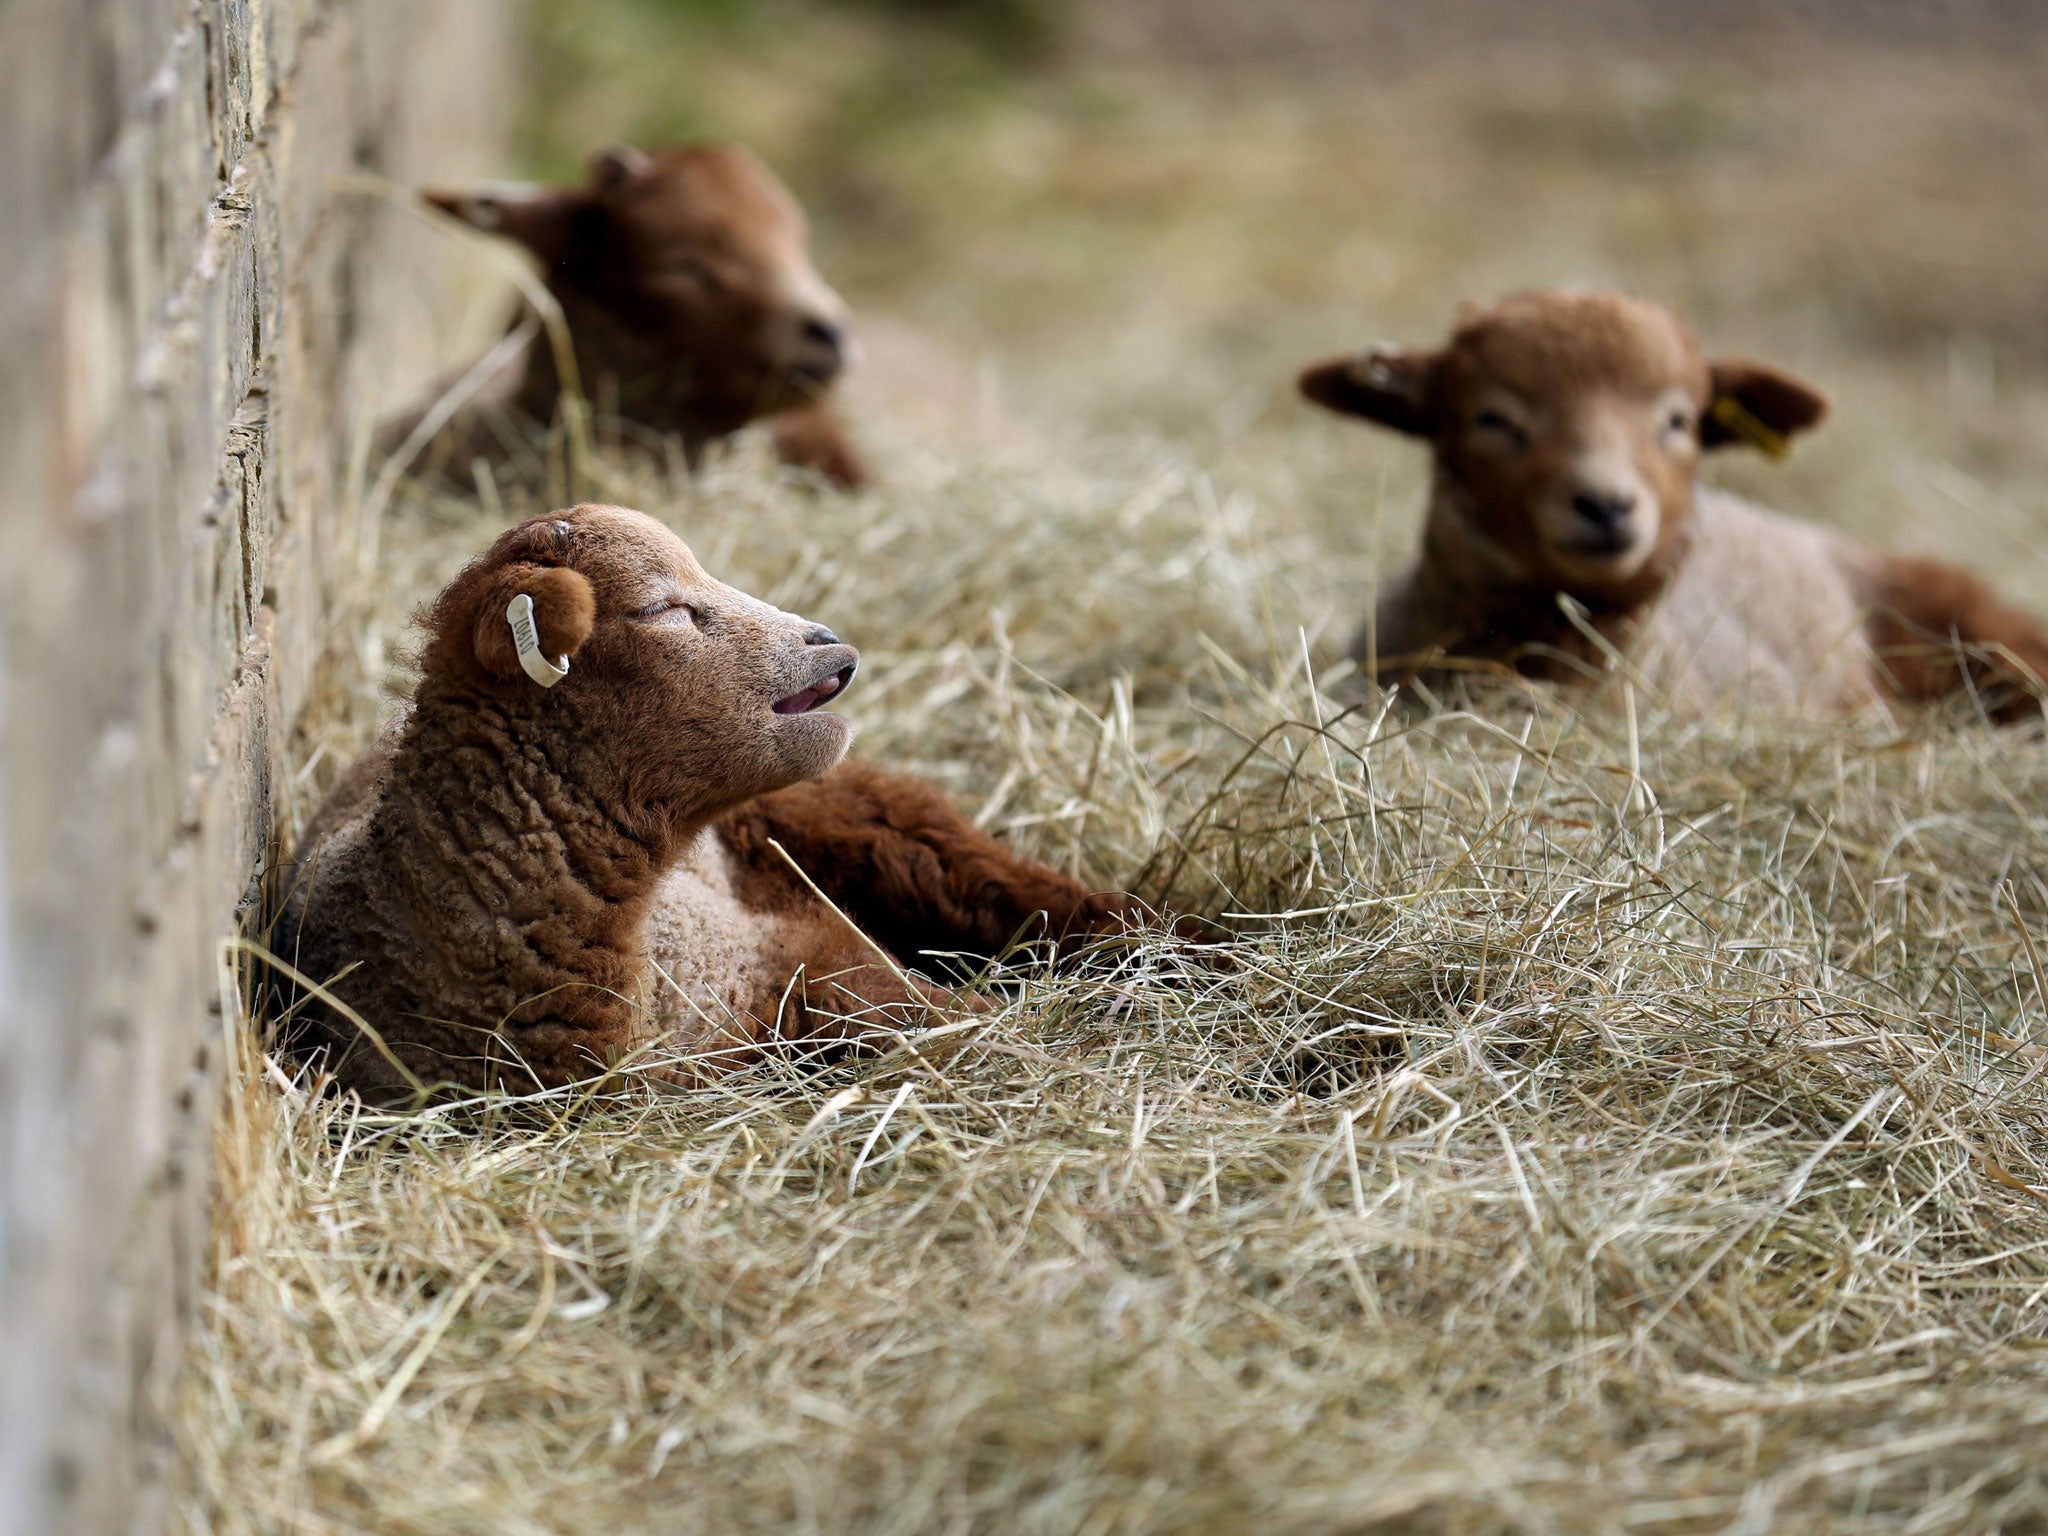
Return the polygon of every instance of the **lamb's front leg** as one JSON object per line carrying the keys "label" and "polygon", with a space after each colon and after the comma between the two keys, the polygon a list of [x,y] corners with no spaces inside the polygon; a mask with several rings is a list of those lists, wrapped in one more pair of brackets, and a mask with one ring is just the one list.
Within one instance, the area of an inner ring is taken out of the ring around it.
{"label": "lamb's front leg", "polygon": [[987,1001],[955,992],[895,967],[844,921],[812,900],[813,911],[790,923],[781,956],[795,967],[732,1008],[696,1009],[669,1022],[686,1055],[669,1073],[677,1080],[696,1085],[773,1058],[817,1064],[853,1055],[882,1055],[905,1044],[908,1037],[947,1023],[949,1016],[988,1012]]}
{"label": "lamb's front leg", "polygon": [[811,952],[791,987],[784,1015],[788,1025],[802,1040],[864,1052],[888,1051],[903,1042],[905,1035],[945,1024],[948,1015],[985,1013],[991,1006],[986,1000],[960,993],[894,966],[835,914],[821,912],[808,945]]}
{"label": "lamb's front leg", "polygon": [[1929,701],[1967,688],[1980,698],[1995,722],[2008,723],[2040,717],[2042,684],[2048,680],[2048,628],[2007,602],[1974,574],[1937,560],[1873,551],[1864,581],[1872,611],[1867,634],[1887,684],[1898,697]]}
{"label": "lamb's front leg", "polygon": [[836,413],[824,402],[815,402],[771,417],[768,426],[779,460],[795,467],[813,470],[839,489],[859,489],[869,484],[871,476],[863,457]]}
{"label": "lamb's front leg", "polygon": [[1459,641],[1461,625],[1445,607],[1418,560],[1410,559],[1385,577],[1374,594],[1373,610],[1352,639],[1348,655],[1357,663],[1361,677],[1389,685],[1410,680],[1426,670]]}
{"label": "lamb's front leg", "polygon": [[935,787],[906,775],[853,761],[820,780],[791,787],[748,803],[726,818],[719,830],[741,860],[763,870],[783,865],[770,842],[779,843],[817,887],[895,957],[912,962],[925,952],[993,956],[1018,938],[1062,941],[1118,930],[1145,909],[1126,894],[1095,892],[1037,861],[1025,858],[972,824]]}

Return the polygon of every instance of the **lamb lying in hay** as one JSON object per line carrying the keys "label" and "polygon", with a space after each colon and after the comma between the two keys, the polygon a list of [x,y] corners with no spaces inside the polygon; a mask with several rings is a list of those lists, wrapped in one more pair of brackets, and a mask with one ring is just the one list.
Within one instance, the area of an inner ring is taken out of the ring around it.
{"label": "lamb lying in hay", "polygon": [[1435,460],[1421,551],[1383,585],[1352,652],[1364,670],[1392,680],[1471,666],[1553,678],[1583,676],[1619,653],[1682,708],[1741,701],[1768,713],[1845,711],[1885,700],[1923,701],[1970,688],[1994,719],[2037,718],[2048,665],[2048,632],[1967,572],[1941,562],[1886,552],[1695,483],[1700,452],[1743,443],[1773,452],[1823,419],[1829,403],[1817,389],[1763,362],[1706,358],[1685,324],[1663,308],[1611,292],[1552,291],[1525,293],[1467,314],[1442,348],[1379,348],[1305,369],[1299,387],[1314,402],[1430,442]]}
{"label": "lamb lying in hay", "polygon": [[[764,163],[737,145],[689,144],[646,150],[620,146],[593,155],[584,182],[558,185],[498,183],[425,192],[426,200],[476,228],[512,241],[532,256],[569,329],[578,383],[615,427],[651,444],[675,435],[693,461],[708,444],[759,420],[767,425],[782,459],[846,488],[867,483],[866,463],[833,409],[831,395],[849,357],[847,306],[811,264],[805,215],[794,196]],[[475,458],[500,459],[506,447],[556,419],[565,384],[548,337],[536,333],[516,349],[439,434],[425,461],[465,473]],[[379,433],[387,451],[402,443],[449,387],[445,383]]]}
{"label": "lamb lying in hay", "polygon": [[861,762],[842,762],[852,729],[822,706],[845,692],[859,657],[832,632],[711,579],[675,534],[641,512],[584,505],[515,526],[459,574],[426,612],[421,677],[411,706],[339,783],[305,829],[276,941],[279,955],[326,994],[303,1001],[304,1024],[343,1085],[388,1102],[433,1085],[527,1089],[583,1079],[637,1055],[662,1058],[680,1081],[714,1076],[775,1049],[816,1052],[892,1043],[931,1008],[973,1004],[903,969],[925,952],[994,956],[1020,935],[1062,941],[1124,930],[1143,913],[1135,898],[1094,892],[983,834],[926,783]]}

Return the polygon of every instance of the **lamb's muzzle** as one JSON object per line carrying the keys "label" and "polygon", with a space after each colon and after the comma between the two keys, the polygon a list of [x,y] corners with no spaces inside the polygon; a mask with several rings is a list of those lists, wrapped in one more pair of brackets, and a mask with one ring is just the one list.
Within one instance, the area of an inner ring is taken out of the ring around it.
{"label": "lamb's muzzle", "polygon": [[[773,702],[773,712],[783,715],[803,714],[817,708],[849,687],[858,668],[858,657],[851,647],[835,645],[819,660],[827,669],[807,686]],[[850,654],[851,660],[841,660]]]}

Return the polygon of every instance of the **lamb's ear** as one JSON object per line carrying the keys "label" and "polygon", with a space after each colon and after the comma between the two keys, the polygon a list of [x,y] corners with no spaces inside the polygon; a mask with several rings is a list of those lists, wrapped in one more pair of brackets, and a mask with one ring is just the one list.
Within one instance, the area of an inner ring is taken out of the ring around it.
{"label": "lamb's ear", "polygon": [[1709,449],[1738,443],[1756,446],[1775,458],[1787,452],[1790,438],[1821,423],[1831,406],[1827,394],[1790,374],[1769,365],[1744,358],[1724,358],[1711,363],[1712,396],[1700,424],[1700,444]]}
{"label": "lamb's ear", "polygon": [[655,162],[646,152],[631,145],[614,145],[599,151],[591,156],[587,164],[592,184],[602,191],[611,190],[643,176],[653,168]]}
{"label": "lamb's ear", "polygon": [[421,195],[425,201],[480,230],[506,237],[526,246],[549,268],[562,264],[570,256],[578,214],[588,200],[583,190],[528,183],[486,183],[464,189],[426,189]]}
{"label": "lamb's ear", "polygon": [[1361,417],[1401,433],[1425,438],[1436,434],[1436,376],[1442,353],[1432,350],[1406,349],[1381,344],[1349,357],[1328,360],[1308,367],[1298,377],[1298,387],[1307,398],[1337,413]]}
{"label": "lamb's ear", "polygon": [[[544,677],[558,678],[589,637],[595,620],[595,595],[587,579],[574,569],[520,562],[506,565],[481,587],[471,621],[475,657],[480,666],[493,676],[507,680],[529,678],[542,686],[552,686]],[[521,654],[521,613],[516,601],[522,595],[531,600],[532,647],[543,665],[535,669]]]}

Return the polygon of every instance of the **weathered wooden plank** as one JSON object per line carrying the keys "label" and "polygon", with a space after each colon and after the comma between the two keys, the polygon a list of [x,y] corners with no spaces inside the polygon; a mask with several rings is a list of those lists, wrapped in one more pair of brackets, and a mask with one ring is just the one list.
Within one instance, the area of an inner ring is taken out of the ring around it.
{"label": "weathered wooden plank", "polygon": [[309,676],[351,511],[342,501],[353,423],[391,394],[355,387],[367,375],[414,387],[440,366],[415,298],[459,280],[459,247],[392,244],[391,221],[342,186],[359,162],[492,170],[497,83],[474,74],[503,44],[500,8],[483,0],[16,0],[0,11],[0,126],[11,152],[0,165],[0,348],[0,523],[11,531],[10,559],[0,569],[0,1536],[148,1529],[161,1423],[197,1279],[222,1033],[216,959],[272,838],[276,744]]}

